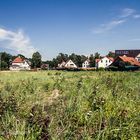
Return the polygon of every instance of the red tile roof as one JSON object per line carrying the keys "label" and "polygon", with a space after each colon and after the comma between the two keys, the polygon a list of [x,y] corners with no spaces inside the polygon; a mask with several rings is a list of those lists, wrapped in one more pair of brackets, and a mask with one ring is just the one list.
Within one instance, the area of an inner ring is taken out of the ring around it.
{"label": "red tile roof", "polygon": [[114,60],[114,58],[112,57],[106,57],[113,62]]}
{"label": "red tile roof", "polygon": [[119,56],[120,59],[125,62],[129,62],[131,65],[140,66],[140,64],[135,58],[131,57],[123,56]]}
{"label": "red tile roof", "polygon": [[95,60],[97,64],[101,59],[96,59],[97,60]]}
{"label": "red tile roof", "polygon": [[14,63],[23,63],[25,61],[20,57],[18,57],[14,59],[13,62]]}

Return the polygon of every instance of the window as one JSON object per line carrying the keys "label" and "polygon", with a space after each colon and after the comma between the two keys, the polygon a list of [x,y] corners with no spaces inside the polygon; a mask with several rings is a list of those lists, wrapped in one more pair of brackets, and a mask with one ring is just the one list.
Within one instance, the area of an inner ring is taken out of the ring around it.
{"label": "window", "polygon": [[107,59],[106,62],[107,64]]}
{"label": "window", "polygon": [[103,60],[101,60],[101,63],[103,63]]}

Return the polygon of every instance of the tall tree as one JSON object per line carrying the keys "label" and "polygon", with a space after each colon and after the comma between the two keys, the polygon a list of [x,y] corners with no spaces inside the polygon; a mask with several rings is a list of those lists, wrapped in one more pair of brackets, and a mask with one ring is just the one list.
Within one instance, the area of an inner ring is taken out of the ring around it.
{"label": "tall tree", "polygon": [[10,65],[12,59],[12,55],[9,54],[5,52],[1,52],[0,55],[0,65],[1,69],[4,69],[2,70],[7,69],[11,66]]}
{"label": "tall tree", "polygon": [[115,53],[110,51],[107,56],[110,57],[115,58]]}
{"label": "tall tree", "polygon": [[41,67],[42,59],[41,61],[42,58],[40,53],[39,52],[35,52],[34,54],[33,52],[32,59],[32,67],[35,68],[40,68]]}
{"label": "tall tree", "polygon": [[20,54],[16,55],[19,56],[23,59],[27,58],[24,56],[25,55]]}
{"label": "tall tree", "polygon": [[95,59],[100,59],[101,57],[99,53],[97,51],[94,56]]}
{"label": "tall tree", "polygon": [[59,53],[59,54],[56,58],[59,64],[60,63],[63,61],[65,61],[65,63],[68,59],[68,55],[67,54]]}
{"label": "tall tree", "polygon": [[90,63],[90,67],[95,67],[95,58],[93,54],[91,54],[89,58]]}

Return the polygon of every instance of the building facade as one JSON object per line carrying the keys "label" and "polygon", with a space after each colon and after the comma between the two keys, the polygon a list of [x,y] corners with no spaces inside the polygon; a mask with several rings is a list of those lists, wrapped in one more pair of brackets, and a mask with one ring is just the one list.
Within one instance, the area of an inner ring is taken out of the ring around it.
{"label": "building facade", "polygon": [[22,70],[30,70],[31,68],[29,63],[30,62],[26,60],[21,58],[19,55],[18,57],[13,60],[11,66],[10,65],[10,70],[14,71],[15,69],[15,71]]}
{"label": "building facade", "polygon": [[129,57],[134,57],[134,58],[140,54],[140,50],[115,50],[115,55],[116,57],[125,55]]}
{"label": "building facade", "polygon": [[114,59],[111,57],[104,57],[100,59],[96,59],[95,61],[96,61],[95,65],[97,69],[100,68],[107,68],[108,67],[113,63]]}
{"label": "building facade", "polygon": [[82,68],[89,68],[90,67],[90,63],[89,60],[87,60],[82,63]]}
{"label": "building facade", "polygon": [[71,60],[69,60],[66,62],[63,61],[62,63],[58,64],[58,68],[77,68],[76,64],[70,59]]}

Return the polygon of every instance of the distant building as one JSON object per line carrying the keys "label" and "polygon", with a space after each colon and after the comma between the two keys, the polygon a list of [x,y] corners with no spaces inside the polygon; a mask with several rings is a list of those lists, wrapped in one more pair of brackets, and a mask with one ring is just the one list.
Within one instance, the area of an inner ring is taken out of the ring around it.
{"label": "distant building", "polygon": [[82,68],[89,68],[90,67],[90,63],[88,58],[87,60],[82,63]]}
{"label": "distant building", "polygon": [[48,70],[49,68],[49,64],[42,64],[41,67],[42,70]]}
{"label": "distant building", "polygon": [[65,68],[65,66],[66,62],[64,61],[62,61],[59,65],[58,63],[58,67],[61,68]]}
{"label": "distant building", "polygon": [[136,66],[140,67],[140,62],[138,62],[135,58],[131,57],[127,57],[126,55],[122,56],[118,56],[114,61],[112,64],[114,66],[120,67],[129,66]]}
{"label": "distant building", "polygon": [[95,64],[96,68],[105,68],[109,67],[113,62],[115,60],[111,57],[104,57],[100,59],[97,59],[95,60]]}
{"label": "distant building", "polygon": [[140,52],[135,58],[136,60],[140,62]]}
{"label": "distant building", "polygon": [[76,64],[71,60],[66,61],[68,62],[64,62],[64,61],[60,64],[58,64],[58,68],[77,68]]}
{"label": "distant building", "polygon": [[23,59],[19,56],[13,60],[11,66],[10,65],[10,70],[14,71],[15,70],[30,70],[31,69],[30,64],[31,63],[27,60],[25,59]]}
{"label": "distant building", "polygon": [[66,68],[77,68],[76,64],[71,60],[71,59],[67,61],[65,65]]}
{"label": "distant building", "polygon": [[116,57],[126,55],[126,56],[135,58],[140,54],[140,50],[115,50],[115,55]]}

